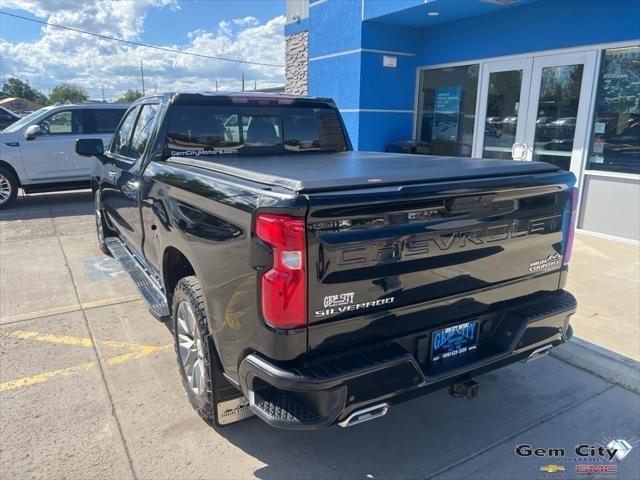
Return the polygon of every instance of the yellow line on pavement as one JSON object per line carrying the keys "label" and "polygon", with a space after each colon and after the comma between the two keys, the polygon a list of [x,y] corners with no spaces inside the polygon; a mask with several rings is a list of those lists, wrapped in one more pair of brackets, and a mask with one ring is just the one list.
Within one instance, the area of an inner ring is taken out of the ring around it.
{"label": "yellow line on pavement", "polygon": [[45,382],[53,377],[62,376],[67,376],[76,372],[79,371],[87,370],[96,366],[96,362],[90,362],[84,364],[52,371],[27,377],[24,377],[16,380],[0,383],[0,392],[29,386]]}
{"label": "yellow line on pavement", "polygon": [[68,313],[76,311],[80,311],[81,307],[77,304],[51,308],[44,310],[35,311],[22,314],[10,315],[0,317],[0,323],[5,323],[22,320],[38,318],[39,317],[50,315]]}
{"label": "yellow line on pavement", "polygon": [[[92,342],[91,338],[49,334],[41,334],[35,331],[26,331],[18,330],[10,332],[1,332],[0,335],[18,338],[24,340],[32,340],[50,343],[74,346],[92,347]],[[105,340],[97,340],[97,342],[109,348],[122,349],[144,350],[149,348],[154,349],[159,347],[133,343]]]}
{"label": "yellow line on pavement", "polygon": [[[97,362],[94,361],[78,365],[18,379],[2,383],[0,383],[0,392],[11,390],[43,383],[55,377],[62,376],[67,376],[74,373],[88,370],[97,366]],[[119,365],[129,360],[142,358],[156,352],[170,348],[172,344],[158,346],[140,346],[139,350],[107,358],[105,361],[108,365]]]}
{"label": "yellow line on pavement", "polygon": [[106,299],[89,302],[84,302],[80,304],[83,309],[88,309],[112,304],[121,303],[138,300],[142,300],[141,296],[137,294],[132,295],[117,297],[110,299]]}
{"label": "yellow line on pavement", "polygon": [[92,347],[92,342],[90,338],[85,338],[77,337],[46,334],[40,334],[39,332],[31,331],[15,331],[3,333],[3,335],[24,340],[35,340],[50,343],[88,347]]}
{"label": "yellow line on pavement", "polygon": [[68,305],[30,312],[0,317],[0,323],[6,323],[23,320],[39,318],[40,317],[73,312],[83,309],[88,309],[132,301],[141,300],[140,295],[129,295],[127,296],[117,297],[113,298]]}
{"label": "yellow line on pavement", "polygon": [[162,346],[143,346],[140,350],[135,352],[131,352],[124,354],[108,358],[104,361],[109,365],[118,365],[132,359],[142,358],[156,352],[169,349],[174,344],[167,344]]}

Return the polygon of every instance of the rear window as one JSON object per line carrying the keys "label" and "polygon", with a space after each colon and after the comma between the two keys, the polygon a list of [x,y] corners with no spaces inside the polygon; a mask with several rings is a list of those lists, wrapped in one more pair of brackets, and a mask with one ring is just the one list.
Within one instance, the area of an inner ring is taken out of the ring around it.
{"label": "rear window", "polygon": [[225,155],[255,155],[278,154],[289,152],[338,152],[347,150],[347,145],[336,110],[329,108],[294,107],[280,108],[223,107],[217,106],[190,106],[178,105],[173,108],[170,117],[165,146],[165,156],[192,156],[201,157]]}

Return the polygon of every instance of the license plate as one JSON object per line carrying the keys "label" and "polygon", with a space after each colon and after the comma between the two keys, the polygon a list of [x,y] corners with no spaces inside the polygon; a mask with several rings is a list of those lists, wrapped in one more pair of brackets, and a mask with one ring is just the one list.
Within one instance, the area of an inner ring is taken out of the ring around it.
{"label": "license plate", "polygon": [[476,349],[478,337],[478,321],[471,321],[437,330],[433,333],[432,340],[431,361],[437,361],[468,353]]}

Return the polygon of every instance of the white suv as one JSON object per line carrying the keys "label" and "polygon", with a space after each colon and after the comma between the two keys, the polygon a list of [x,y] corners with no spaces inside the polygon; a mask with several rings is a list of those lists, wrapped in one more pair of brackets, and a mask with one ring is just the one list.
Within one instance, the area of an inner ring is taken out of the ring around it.
{"label": "white suv", "polygon": [[120,120],[127,108],[127,104],[82,104],[80,105],[58,105],[43,108],[24,117],[0,133],[0,209],[8,206],[15,198],[19,187],[27,193],[73,189],[89,187],[94,164],[92,159],[75,154],[75,143],[78,138],[101,138],[107,145]]}

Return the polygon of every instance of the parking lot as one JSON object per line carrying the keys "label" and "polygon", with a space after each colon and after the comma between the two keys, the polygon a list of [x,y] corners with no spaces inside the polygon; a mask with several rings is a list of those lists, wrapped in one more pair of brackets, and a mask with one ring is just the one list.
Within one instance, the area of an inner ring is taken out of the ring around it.
{"label": "parking lot", "polygon": [[[4,478],[152,478],[279,479],[302,478],[480,478],[503,479],[576,478],[575,463],[551,457],[517,457],[515,446],[528,443],[535,448],[565,448],[571,458],[577,444],[605,445],[612,439],[626,439],[635,449],[617,465],[617,478],[640,478],[640,383],[638,367],[640,340],[638,301],[638,247],[582,236],[577,237],[569,288],[577,295],[580,309],[573,322],[579,340],[559,349],[558,353],[527,364],[516,364],[480,377],[481,394],[478,400],[453,399],[443,391],[399,405],[383,418],[347,429],[337,427],[311,432],[281,431],[254,418],[219,430],[208,425],[191,409],[180,381],[169,327],[151,317],[132,283],[114,260],[104,256],[96,246],[91,193],[85,191],[28,196],[0,215],[0,475]],[[558,473],[545,473],[540,467],[552,464],[566,468]]]}

